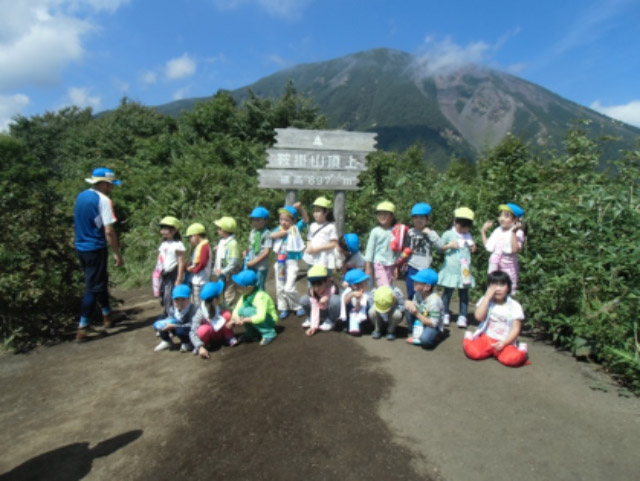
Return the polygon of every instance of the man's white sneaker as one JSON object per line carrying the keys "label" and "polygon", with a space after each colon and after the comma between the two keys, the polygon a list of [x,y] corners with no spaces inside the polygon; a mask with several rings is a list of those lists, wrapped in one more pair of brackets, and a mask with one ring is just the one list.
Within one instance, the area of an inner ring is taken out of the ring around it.
{"label": "man's white sneaker", "polygon": [[163,351],[163,350],[167,350],[171,349],[172,345],[170,342],[163,340],[154,348],[155,353],[156,352]]}
{"label": "man's white sneaker", "polygon": [[449,326],[450,324],[450,315],[448,314],[444,314],[443,317],[443,325],[445,326]]}
{"label": "man's white sneaker", "polygon": [[307,318],[301,325],[302,328],[309,328],[311,326],[311,322],[309,318]]}
{"label": "man's white sneaker", "polygon": [[319,328],[320,330],[325,332],[333,330],[334,326],[334,324],[333,322],[329,320],[325,320],[320,326]]}
{"label": "man's white sneaker", "polygon": [[458,316],[457,323],[456,323],[459,328],[465,328],[469,325],[465,316]]}

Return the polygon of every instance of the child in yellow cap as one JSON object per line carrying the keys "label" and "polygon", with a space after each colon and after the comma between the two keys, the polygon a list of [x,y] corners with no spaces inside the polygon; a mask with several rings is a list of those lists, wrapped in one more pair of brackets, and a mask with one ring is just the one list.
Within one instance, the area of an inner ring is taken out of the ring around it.
{"label": "child in yellow cap", "polygon": [[398,254],[393,251],[391,247],[393,226],[396,224],[395,213],[395,205],[387,200],[377,205],[375,212],[379,224],[370,232],[364,257],[366,262],[365,273],[374,277],[376,286],[388,286],[392,285],[395,275],[396,268],[395,264]]}
{"label": "child in yellow cap", "polygon": [[231,276],[240,271],[241,267],[240,262],[240,250],[234,234],[237,228],[236,220],[231,217],[222,217],[214,222],[218,228],[218,232],[220,239],[216,248],[216,254],[214,266],[214,273],[219,281],[223,281],[225,285],[223,293],[223,297],[229,309],[233,309],[236,299],[236,290],[235,285],[231,280]]}

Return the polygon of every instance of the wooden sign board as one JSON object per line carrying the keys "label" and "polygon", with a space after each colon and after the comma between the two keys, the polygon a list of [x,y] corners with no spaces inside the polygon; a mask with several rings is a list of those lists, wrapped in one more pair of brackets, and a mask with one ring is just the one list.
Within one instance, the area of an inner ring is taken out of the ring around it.
{"label": "wooden sign board", "polygon": [[314,170],[259,169],[259,186],[263,188],[277,188],[289,190],[358,190],[358,177],[359,171],[336,171]]}
{"label": "wooden sign board", "polygon": [[354,170],[359,171],[366,170],[366,152],[346,151],[321,151],[305,149],[267,149],[268,161],[267,168],[288,169],[342,170]]}
{"label": "wooden sign board", "polygon": [[284,129],[275,129],[276,133],[276,143],[274,147],[280,149],[286,148],[299,149],[308,149],[328,151],[336,150],[370,152],[375,150],[376,139],[377,133],[354,132],[339,130],[307,130],[291,128]]}

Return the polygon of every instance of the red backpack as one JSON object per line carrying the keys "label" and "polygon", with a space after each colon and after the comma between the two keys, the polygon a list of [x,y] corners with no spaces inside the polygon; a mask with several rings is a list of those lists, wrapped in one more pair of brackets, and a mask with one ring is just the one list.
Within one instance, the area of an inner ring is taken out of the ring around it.
{"label": "red backpack", "polygon": [[395,224],[392,230],[392,239],[390,244],[392,251],[397,252],[401,252],[403,249],[405,235],[408,233],[409,229],[408,225],[401,224],[397,223],[399,224]]}

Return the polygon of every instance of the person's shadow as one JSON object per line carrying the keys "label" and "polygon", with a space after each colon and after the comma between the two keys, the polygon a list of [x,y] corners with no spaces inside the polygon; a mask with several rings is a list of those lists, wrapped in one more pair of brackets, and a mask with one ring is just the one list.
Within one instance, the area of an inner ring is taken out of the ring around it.
{"label": "person's shadow", "polygon": [[94,448],[89,448],[89,442],[82,442],[70,444],[45,453],[28,460],[5,474],[0,475],[0,481],[78,481],[85,477],[91,470],[94,459],[107,456],[139,438],[142,434],[143,430],[132,430],[98,443]]}

